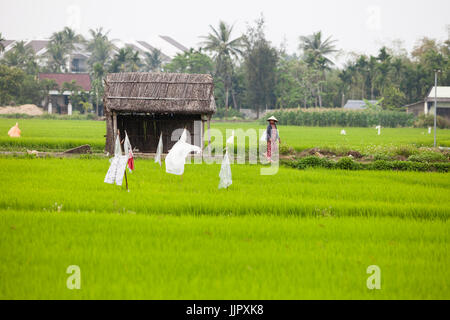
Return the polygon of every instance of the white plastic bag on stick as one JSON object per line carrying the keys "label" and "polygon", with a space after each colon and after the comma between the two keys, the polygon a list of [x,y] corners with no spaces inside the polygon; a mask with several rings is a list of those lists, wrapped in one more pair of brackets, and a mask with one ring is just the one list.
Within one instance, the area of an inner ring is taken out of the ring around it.
{"label": "white plastic bag on stick", "polygon": [[227,139],[226,144],[233,144],[234,142],[234,136],[235,132],[236,131],[232,130],[232,135]]}
{"label": "white plastic bag on stick", "polygon": [[175,144],[169,152],[166,158],[165,157],[166,172],[171,174],[182,175],[184,172],[184,167],[186,158],[190,152],[195,151],[193,152],[199,153],[201,152],[201,148],[197,146],[186,143],[186,130],[185,128],[180,138]]}
{"label": "white plastic bag on stick", "polygon": [[122,184],[124,175],[128,161],[128,155],[122,155],[118,157],[117,164],[117,169],[116,173],[115,180],[116,185],[121,186]]}
{"label": "white plastic bag on stick", "polygon": [[228,153],[228,149],[227,149],[221,164],[221,169],[219,174],[220,180],[218,188],[220,189],[223,188],[228,188],[228,186],[232,184],[232,176],[231,172],[230,161]]}
{"label": "white plastic bag on stick", "polygon": [[115,181],[116,174],[119,157],[117,156],[116,158],[116,156],[110,159],[110,163],[111,163],[104,180],[105,183],[113,184]]}
{"label": "white plastic bag on stick", "polygon": [[265,130],[260,139],[261,142],[266,142],[267,140],[267,130]]}
{"label": "white plastic bag on stick", "polygon": [[105,183],[113,184],[122,185],[123,178],[126,166],[128,159],[128,155],[122,155],[119,136],[116,137],[114,157],[109,160],[111,164],[108,170],[104,180]]}
{"label": "white plastic bag on stick", "polygon": [[162,132],[159,139],[158,147],[157,145],[157,147],[155,159],[155,163],[159,163],[161,167],[161,156],[163,149],[162,136]]}

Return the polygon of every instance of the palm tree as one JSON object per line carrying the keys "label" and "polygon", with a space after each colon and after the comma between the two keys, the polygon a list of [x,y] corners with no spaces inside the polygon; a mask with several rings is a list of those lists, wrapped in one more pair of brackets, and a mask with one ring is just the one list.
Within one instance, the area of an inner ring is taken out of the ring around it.
{"label": "palm tree", "polygon": [[30,46],[26,46],[24,41],[18,41],[13,48],[4,55],[2,62],[6,65],[13,67],[17,67],[29,74],[36,74],[38,70],[38,66],[36,60],[35,54],[33,50]]}
{"label": "palm tree", "polygon": [[145,52],[145,71],[159,71],[161,70],[162,60],[162,54],[161,50],[157,49],[154,49],[151,53],[147,52]]}
{"label": "palm tree", "polygon": [[75,49],[75,44],[84,42],[84,40],[81,35],[77,35],[71,28],[65,27],[62,31],[56,32],[51,35],[50,41],[47,47],[48,59],[48,67],[54,72],[69,71],[70,65],[67,69],[67,61],[71,62],[70,55],[71,51]]}
{"label": "palm tree", "polygon": [[48,62],[46,63],[52,72],[58,72],[67,71],[67,59],[68,49],[65,40],[64,32],[60,31],[61,32],[56,32],[51,35],[50,41],[47,47]]}
{"label": "palm tree", "polygon": [[114,56],[114,57],[111,62],[111,64],[109,68],[109,72],[114,73],[121,72],[119,71],[124,71],[124,66],[127,59],[127,52],[125,48],[121,48]]}
{"label": "palm tree", "polygon": [[120,49],[115,55],[111,63],[110,72],[135,72],[139,70],[141,66],[141,63],[138,51],[134,51],[132,48],[128,46]]}
{"label": "palm tree", "polygon": [[216,74],[221,77],[224,83],[225,97],[225,106],[228,110],[228,103],[229,91],[232,87],[231,82],[233,70],[233,59],[237,59],[242,55],[243,41],[243,36],[233,39],[231,36],[233,26],[229,26],[223,21],[219,21],[219,29],[217,30],[212,26],[210,25],[211,32],[206,36],[200,37],[204,39],[202,43],[204,49],[212,53],[216,64]]}
{"label": "palm tree", "polygon": [[337,51],[334,44],[337,41],[331,39],[331,36],[323,41],[321,31],[320,31],[308,36],[301,36],[299,48],[304,52],[306,57],[306,61],[310,64],[320,64],[324,67],[335,64],[330,60],[329,56]]}
{"label": "palm tree", "polygon": [[63,42],[67,48],[69,65],[69,69],[71,69],[67,71],[71,71],[72,67],[71,65],[72,61],[71,56],[71,52],[75,49],[75,45],[79,43],[83,43],[84,39],[81,35],[77,34],[74,30],[66,26],[62,32],[63,38]]}
{"label": "palm tree", "polygon": [[87,43],[87,49],[90,53],[90,58],[89,56],[88,62],[92,71],[94,64],[99,63],[106,67],[106,65],[109,61],[112,54],[113,45],[108,38],[108,32],[104,32],[102,27],[97,29],[90,29],[89,31],[91,38]]}
{"label": "palm tree", "polygon": [[86,42],[86,49],[90,52],[90,56],[88,59],[88,64],[90,68],[90,72],[93,79],[92,83],[93,91],[95,96],[96,104],[96,114],[99,115],[99,97],[103,95],[104,88],[103,87],[103,79],[108,66],[110,62],[113,48],[113,44],[108,38],[109,31],[105,32],[102,27],[95,29],[90,29],[89,32],[91,39]]}
{"label": "palm tree", "polygon": [[[308,36],[301,36],[300,39],[299,49],[303,51],[305,60],[309,66],[321,72],[321,79],[322,81],[325,75],[325,71],[329,69],[330,66],[334,64],[330,59],[329,56],[337,51],[334,44],[337,41],[331,39],[331,36],[324,40],[322,40],[322,35],[321,31],[320,31]],[[320,80],[317,87],[318,98],[319,100],[319,106],[322,107],[321,88]]]}
{"label": "palm tree", "polygon": [[92,91],[96,101],[96,107],[95,109],[97,117],[99,114],[99,107],[98,109],[99,101],[99,97],[103,95],[104,90],[103,83],[103,78],[105,74],[105,72],[104,65],[98,62],[96,62],[93,66],[92,75],[93,79],[92,84]]}
{"label": "palm tree", "polygon": [[62,72],[68,70],[66,69],[67,61],[67,51],[63,44],[54,42],[51,41],[48,45],[47,48],[47,57],[48,55],[47,67],[53,72]]}
{"label": "palm tree", "polygon": [[129,50],[127,62],[127,69],[132,72],[135,72],[139,70],[142,65],[141,60],[139,56],[139,51],[133,51],[133,49],[131,48],[126,48],[129,49]]}

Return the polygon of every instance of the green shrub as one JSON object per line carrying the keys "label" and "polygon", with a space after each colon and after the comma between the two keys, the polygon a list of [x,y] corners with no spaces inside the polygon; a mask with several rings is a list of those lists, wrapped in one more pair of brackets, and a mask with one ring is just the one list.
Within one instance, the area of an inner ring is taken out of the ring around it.
{"label": "green shrub", "polygon": [[[430,114],[426,115],[422,113],[414,123],[414,127],[422,128],[433,127],[434,125],[434,115]],[[450,120],[438,115],[436,118],[436,123],[437,127],[442,129],[446,129],[450,128]]]}
{"label": "green shrub", "polygon": [[450,163],[446,162],[448,163],[433,163],[430,167],[434,169],[435,171],[440,172],[449,172],[450,167]]}
{"label": "green shrub", "polygon": [[376,160],[371,164],[371,168],[374,170],[389,170],[393,168],[392,165],[389,164],[391,163],[385,160]]}
{"label": "green shrub", "polygon": [[407,158],[412,155],[416,153],[417,153],[417,149],[414,146],[410,145],[399,145],[401,146],[397,146],[394,150],[394,155],[404,156],[403,157]]}
{"label": "green shrub", "polygon": [[334,167],[334,162],[329,160],[326,158],[322,158],[315,156],[308,156],[303,158],[302,158],[297,162],[299,163],[301,167],[317,167],[330,168]]}
{"label": "green shrub", "polygon": [[295,150],[290,146],[286,144],[281,144],[279,148],[280,155],[281,154],[286,155],[290,155],[295,153]]}
{"label": "green shrub", "polygon": [[358,169],[358,164],[349,157],[342,157],[336,164],[336,168],[341,169],[350,170],[354,170]]}
{"label": "green shrub", "polygon": [[410,161],[419,162],[444,162],[448,160],[446,156],[444,154],[437,152],[422,152],[424,153],[415,154],[408,157],[409,162]]}
{"label": "green shrub", "polygon": [[395,161],[377,160],[371,163],[358,163],[347,157],[342,158],[337,162],[325,158],[321,158],[314,156],[308,156],[295,161],[289,160],[285,160],[280,163],[298,169],[305,169],[309,167],[322,168],[352,170],[386,170],[409,171],[432,171],[443,172],[445,173],[450,171],[450,162],[446,162],[424,163],[408,161]]}
{"label": "green shrub", "polygon": [[374,154],[373,157],[374,160],[391,160],[391,158],[388,154],[380,152],[378,152]]}

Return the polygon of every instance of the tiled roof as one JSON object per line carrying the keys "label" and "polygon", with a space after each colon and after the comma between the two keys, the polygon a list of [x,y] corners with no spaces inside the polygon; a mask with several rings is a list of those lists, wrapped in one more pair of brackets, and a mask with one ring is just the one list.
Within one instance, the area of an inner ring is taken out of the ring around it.
{"label": "tiled roof", "polygon": [[91,89],[91,82],[90,77],[88,73],[39,73],[39,79],[51,79],[55,80],[59,87],[60,89],[64,82],[69,82],[69,83],[75,80],[78,85],[82,87],[84,91],[90,91]]}
{"label": "tiled roof", "polygon": [[9,45],[15,41],[16,40],[3,40],[5,41],[1,41],[1,42],[5,48]]}
{"label": "tiled roof", "polygon": [[183,51],[187,51],[190,50],[172,38],[168,36],[159,36],[174,46]]}
{"label": "tiled roof", "polygon": [[26,46],[32,47],[32,48],[36,54],[37,53],[46,47],[49,42],[48,40],[31,40]]}

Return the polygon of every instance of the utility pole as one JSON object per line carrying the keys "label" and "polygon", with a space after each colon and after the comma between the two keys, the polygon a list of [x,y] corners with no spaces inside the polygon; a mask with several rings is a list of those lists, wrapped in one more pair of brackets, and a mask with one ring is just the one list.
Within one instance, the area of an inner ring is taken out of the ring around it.
{"label": "utility pole", "polygon": [[434,85],[435,90],[434,107],[434,147],[436,147],[436,136],[437,118],[437,74],[441,71],[439,70],[435,70],[435,87]]}

